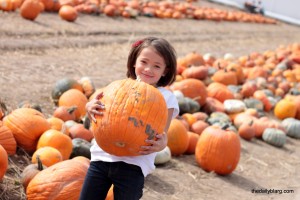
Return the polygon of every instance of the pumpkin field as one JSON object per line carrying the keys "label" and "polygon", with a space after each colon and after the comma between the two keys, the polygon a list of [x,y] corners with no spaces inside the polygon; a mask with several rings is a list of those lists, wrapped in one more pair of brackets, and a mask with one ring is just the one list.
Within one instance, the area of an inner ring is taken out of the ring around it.
{"label": "pumpkin field", "polygon": [[[40,0],[44,5],[34,2],[38,14],[33,17],[20,7],[23,1],[19,0],[0,0],[0,164],[0,200],[50,199],[61,200],[78,199],[84,176],[89,165],[89,152],[74,152],[76,138],[89,147],[94,137],[90,130],[84,107],[87,101],[111,82],[126,78],[127,57],[132,43],[147,36],[163,37],[174,46],[177,53],[177,73],[176,80],[169,88],[177,97],[180,109],[180,115],[172,121],[168,134],[168,147],[156,165],[156,170],[145,179],[143,200],[212,200],[227,199],[231,200],[300,199],[300,27],[270,18],[246,13],[241,10],[206,0],[190,1],[128,1],[114,0],[119,4],[108,8],[107,1],[88,0],[52,1],[51,8],[45,4],[46,0]],[[71,16],[65,16],[52,2],[63,2],[73,8]],[[64,106],[68,109],[68,117],[57,109]],[[110,195],[106,199],[114,199]]]}

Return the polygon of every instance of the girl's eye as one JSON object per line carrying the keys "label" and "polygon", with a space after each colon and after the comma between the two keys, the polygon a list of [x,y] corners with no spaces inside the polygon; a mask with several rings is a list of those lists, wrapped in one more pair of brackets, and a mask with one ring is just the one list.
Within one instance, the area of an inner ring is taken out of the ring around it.
{"label": "girl's eye", "polygon": [[157,65],[154,67],[160,69],[161,67]]}

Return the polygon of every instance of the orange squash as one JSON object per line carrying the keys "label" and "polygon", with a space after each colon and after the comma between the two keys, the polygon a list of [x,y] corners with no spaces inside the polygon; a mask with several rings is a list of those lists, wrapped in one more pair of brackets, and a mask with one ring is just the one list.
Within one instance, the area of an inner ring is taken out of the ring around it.
{"label": "orange squash", "polygon": [[28,186],[26,191],[26,195],[28,200],[34,200],[36,199],[45,200],[52,199],[55,195],[55,199],[59,199],[78,200],[79,198],[84,179],[86,175],[88,169],[88,165],[83,162],[80,162],[72,159],[70,160],[62,161],[43,170],[38,173],[30,182]]}
{"label": "orange squash", "polygon": [[17,146],[16,141],[10,129],[4,125],[2,121],[0,121],[0,143],[6,151],[8,155],[14,155],[16,152]]}
{"label": "orange squash", "polygon": [[63,106],[70,107],[75,106],[78,108],[74,111],[75,115],[75,120],[78,121],[79,121],[85,116],[86,112],[85,106],[88,101],[87,97],[80,91],[76,89],[69,89],[61,95],[58,102],[58,106]]}
{"label": "orange squash", "polygon": [[0,179],[1,181],[4,176],[6,172],[8,165],[8,156],[6,151],[2,146],[1,144],[0,147]]}
{"label": "orange squash", "polygon": [[96,115],[97,123],[92,122],[91,129],[98,145],[105,151],[111,154],[119,156],[136,156],[140,150],[140,146],[149,145],[144,141],[147,139],[155,139],[155,135],[163,133],[167,120],[167,107],[163,96],[156,88],[146,83],[130,79],[116,80],[103,89],[104,96],[101,100],[105,106],[105,110],[101,116]]}
{"label": "orange squash", "polygon": [[168,137],[168,141],[167,145],[170,149],[172,155],[174,156],[178,156],[186,152],[187,149],[189,144],[188,134],[186,129],[182,122],[181,121],[177,119],[173,119],[171,122],[169,129],[167,133]]}
{"label": "orange squash", "polygon": [[179,82],[175,82],[170,86],[171,90],[179,90],[183,93],[185,97],[190,97],[188,98],[195,99],[202,107],[206,102],[207,92],[205,84],[200,80],[191,78],[187,78],[189,79],[185,79]]}
{"label": "orange squash", "polygon": [[17,144],[21,147],[26,151],[30,153],[33,153],[36,149],[37,142],[39,137],[47,130],[50,129],[50,125],[47,120],[42,113],[34,109],[30,108],[20,108],[13,110],[10,114],[5,117],[3,121],[5,126],[7,126],[12,132],[16,140]]}
{"label": "orange squash", "polygon": [[204,130],[201,135],[198,141],[195,152],[195,156],[196,160],[200,167],[207,171],[213,171],[218,174],[222,175],[226,175],[232,173],[236,167],[239,161],[240,157],[241,146],[239,138],[237,134],[232,131],[226,130],[226,126],[221,128],[217,126],[210,126]]}
{"label": "orange squash", "polygon": [[49,146],[44,146],[46,147],[42,147],[36,150],[32,156],[32,163],[34,163],[34,164],[38,162],[37,157],[37,155],[40,159],[43,165],[44,165],[47,167],[48,167],[55,164],[56,163],[61,162],[63,159],[62,154],[56,148]]}
{"label": "orange squash", "polygon": [[67,21],[72,22],[76,20],[78,16],[78,14],[76,10],[73,6],[67,5],[63,5],[59,10],[59,15],[62,19]]}
{"label": "orange squash", "polygon": [[37,149],[47,146],[53,147],[57,149],[62,154],[63,160],[69,159],[70,156],[72,151],[72,147],[73,147],[71,138],[68,136],[59,131],[52,129],[50,129],[42,134],[39,139],[37,145]]}
{"label": "orange squash", "polygon": [[20,15],[24,18],[28,20],[35,20],[37,16],[41,13],[44,8],[43,4],[38,0],[25,0],[22,4],[20,8]]}

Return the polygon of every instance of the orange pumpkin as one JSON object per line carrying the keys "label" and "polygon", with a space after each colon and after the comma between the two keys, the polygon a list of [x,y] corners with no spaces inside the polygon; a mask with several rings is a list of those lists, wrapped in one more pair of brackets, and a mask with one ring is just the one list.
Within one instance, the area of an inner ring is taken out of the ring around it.
{"label": "orange pumpkin", "polygon": [[188,139],[189,141],[187,151],[186,149],[185,154],[194,154],[195,152],[196,146],[199,138],[199,134],[189,131],[187,132],[188,134]]}
{"label": "orange pumpkin", "polygon": [[61,95],[58,102],[58,106],[64,106],[69,107],[76,106],[77,108],[74,112],[76,121],[79,121],[85,116],[86,112],[85,106],[88,101],[87,97],[80,91],[76,89],[69,89]]}
{"label": "orange pumpkin", "polygon": [[26,193],[27,199],[30,200],[38,199],[43,200],[53,199],[54,196],[56,200],[57,199],[79,200],[79,198],[84,179],[86,175],[88,168],[88,164],[87,166],[84,162],[80,162],[72,159],[70,160],[62,161],[43,170],[38,173],[30,182],[27,188]]}
{"label": "orange pumpkin", "polygon": [[1,181],[4,176],[6,172],[8,165],[8,156],[6,151],[2,146],[1,144],[0,147],[0,179]]}
{"label": "orange pumpkin", "polygon": [[277,118],[282,120],[286,118],[293,118],[295,117],[297,112],[297,108],[296,104],[293,100],[286,98],[281,100],[275,105],[274,112],[274,114]]}
{"label": "orange pumpkin", "polygon": [[173,119],[171,122],[170,126],[167,133],[168,138],[168,142],[167,145],[170,149],[171,153],[173,156],[177,156],[182,154],[186,152],[187,149],[189,144],[188,135],[187,131],[185,127],[181,121],[177,119]]}
{"label": "orange pumpkin", "polygon": [[72,22],[76,20],[78,16],[78,14],[76,10],[73,6],[67,5],[63,5],[59,10],[59,15],[62,19],[67,21]]}
{"label": "orange pumpkin", "polygon": [[35,164],[30,164],[26,166],[23,170],[21,174],[21,183],[23,186],[25,192],[29,183],[37,173],[41,171],[47,167],[43,165],[38,155],[37,157],[37,163]]}
{"label": "orange pumpkin", "polygon": [[47,120],[42,113],[34,109],[30,108],[20,108],[13,110],[10,114],[5,117],[3,121],[5,126],[7,126],[12,132],[16,140],[17,144],[21,147],[26,151],[30,153],[33,153],[36,149],[37,142],[39,137],[47,130],[50,129],[50,125]]}
{"label": "orange pumpkin", "polygon": [[195,156],[196,160],[200,167],[207,171],[213,171],[218,174],[222,175],[226,175],[232,173],[236,167],[239,161],[240,157],[241,146],[239,138],[237,134],[232,131],[226,130],[226,126],[221,128],[217,126],[210,126],[204,130],[201,135],[198,141],[195,152]]}
{"label": "orange pumpkin", "polygon": [[207,88],[207,95],[208,97],[212,97],[218,100],[223,103],[225,100],[230,99],[234,99],[234,95],[233,94],[224,84],[216,82],[214,82],[210,84],[209,85]]}
{"label": "orange pumpkin", "polygon": [[202,107],[206,102],[207,92],[205,84],[200,80],[191,78],[187,78],[189,79],[185,79],[179,82],[174,82],[170,87],[173,91],[175,90],[179,90],[183,93],[185,97],[190,97],[188,98],[195,99]]}
{"label": "orange pumpkin", "polygon": [[246,140],[251,140],[254,136],[255,138],[255,127],[251,125],[253,125],[253,120],[251,120],[250,123],[246,122],[242,123],[238,130],[238,134],[241,135],[239,136]]}
{"label": "orange pumpkin", "polygon": [[72,151],[72,147],[73,147],[71,138],[68,136],[59,131],[52,129],[50,129],[42,134],[39,139],[37,145],[37,149],[47,146],[53,147],[57,149],[62,154],[63,160],[69,159],[70,156]]}
{"label": "orange pumpkin", "polygon": [[85,128],[83,124],[78,124],[80,123],[76,124],[71,127],[70,126],[69,133],[70,131],[70,136],[72,139],[76,138],[80,138],[85,140],[89,142],[91,142],[91,141],[94,137],[93,133],[88,129]]}
{"label": "orange pumpkin", "polygon": [[6,151],[8,155],[14,155],[16,152],[17,146],[16,141],[10,129],[4,125],[2,121],[0,121],[0,143]]}
{"label": "orange pumpkin", "polygon": [[156,88],[146,83],[130,79],[116,80],[103,89],[104,96],[101,100],[105,106],[105,110],[101,116],[96,116],[97,123],[92,122],[91,130],[94,134],[95,139],[98,145],[105,151],[111,154],[119,156],[134,156],[139,155],[140,146],[149,145],[144,141],[147,139],[155,139],[155,135],[163,133],[167,120],[167,107],[163,96]]}
{"label": "orange pumpkin", "polygon": [[25,0],[22,4],[20,8],[20,13],[23,18],[30,20],[35,20],[36,18],[41,12],[44,8],[43,4],[38,0]]}
{"label": "orange pumpkin", "polygon": [[63,121],[74,120],[76,119],[75,113],[74,113],[77,108],[76,106],[67,107],[63,106],[60,106],[56,108],[53,113],[53,117],[59,118],[63,120]]}
{"label": "orange pumpkin", "polygon": [[61,162],[63,159],[62,154],[56,148],[49,146],[44,146],[46,147],[42,147],[36,150],[32,156],[32,163],[34,163],[34,164],[38,162],[37,157],[37,155],[40,159],[43,165],[44,165],[47,167],[48,167],[55,164],[56,163]]}

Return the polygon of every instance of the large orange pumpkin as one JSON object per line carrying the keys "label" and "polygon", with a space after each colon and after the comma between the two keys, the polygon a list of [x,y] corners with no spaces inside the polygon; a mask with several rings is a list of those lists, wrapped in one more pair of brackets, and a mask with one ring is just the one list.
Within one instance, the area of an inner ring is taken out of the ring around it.
{"label": "large orange pumpkin", "polygon": [[12,132],[16,140],[17,144],[21,147],[26,151],[30,153],[34,152],[36,149],[37,142],[39,138],[46,130],[50,129],[50,125],[47,120],[42,113],[34,109],[30,108],[18,108],[13,111],[7,116],[5,117],[3,121],[5,126],[7,126]]}
{"label": "large orange pumpkin", "polygon": [[167,107],[163,96],[156,88],[146,83],[130,79],[116,80],[103,89],[104,96],[101,100],[105,106],[105,110],[102,116],[96,116],[97,123],[92,122],[91,130],[94,134],[95,139],[98,145],[105,151],[111,154],[119,156],[136,156],[140,150],[140,146],[149,145],[144,141],[147,139],[155,139],[155,134],[159,134],[163,133],[167,120]]}
{"label": "large orange pumpkin", "polygon": [[30,182],[27,188],[26,193],[28,200],[37,200],[35,199],[44,200],[54,199],[61,200],[78,200],[86,173],[87,173],[88,165],[83,162],[81,162],[74,160],[67,160],[55,164],[41,171],[36,175],[34,177]]}
{"label": "large orange pumpkin", "polygon": [[4,125],[2,121],[0,121],[0,145],[2,145],[5,150],[6,150],[8,155],[13,155],[17,152],[16,151],[17,146],[16,141],[10,129]]}
{"label": "large orange pumpkin", "polygon": [[222,175],[226,175],[231,173],[236,167],[239,161],[241,148],[240,141],[238,135],[232,131],[228,130],[224,128],[223,129],[217,126],[210,126],[204,130],[200,136],[199,140],[198,140],[196,148],[195,153],[196,160],[200,167],[207,171],[213,171],[218,174]]}
{"label": "large orange pumpkin", "polygon": [[1,144],[0,147],[0,179],[1,181],[4,176],[6,172],[8,165],[8,156],[6,151],[2,146]]}

